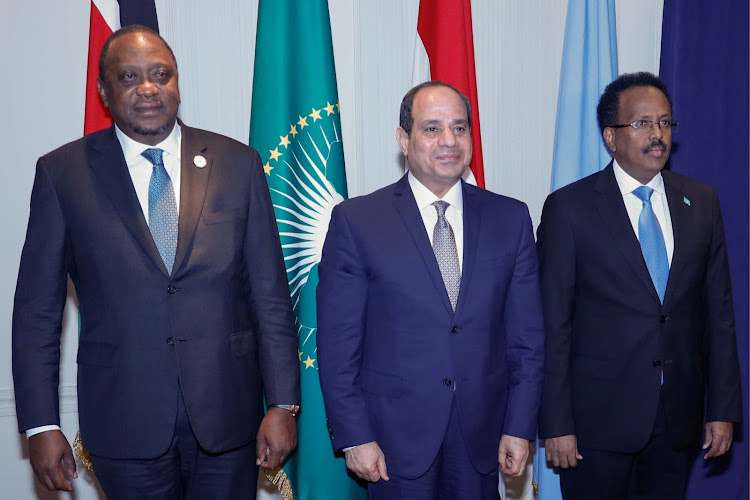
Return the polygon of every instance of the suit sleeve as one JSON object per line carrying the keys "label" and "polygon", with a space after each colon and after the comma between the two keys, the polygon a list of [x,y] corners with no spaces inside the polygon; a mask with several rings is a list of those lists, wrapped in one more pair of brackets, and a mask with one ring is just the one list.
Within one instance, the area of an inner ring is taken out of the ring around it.
{"label": "suit sleeve", "polygon": [[740,374],[736,338],[730,276],[722,217],[718,196],[714,190],[712,206],[712,239],[705,283],[705,298],[707,317],[707,327],[705,340],[707,360],[707,398],[706,421],[740,422],[742,417]]}
{"label": "suit sleeve", "polygon": [[365,332],[365,323],[368,294],[368,280],[366,268],[362,261],[347,220],[339,205],[333,211],[319,268],[319,283],[317,291],[318,335],[317,340],[320,378],[332,442],[334,450],[362,444],[376,440],[358,380],[360,373]]}
{"label": "suit sleeve", "polygon": [[502,434],[533,440],[536,436],[536,423],[542,386],[544,361],[544,333],[542,319],[542,307],[539,287],[538,262],[531,221],[527,210],[524,205],[522,226],[513,274],[509,288],[505,307],[506,339],[506,346],[509,380],[509,389],[508,404]]}
{"label": "suit sleeve", "polygon": [[572,338],[572,326],[576,270],[575,247],[572,226],[554,194],[549,196],[545,203],[539,228],[537,246],[540,265],[540,278],[545,327],[545,369],[539,420],[539,438],[558,437],[575,433],[572,403],[572,392],[570,366]]}
{"label": "suit sleeve", "polygon": [[267,406],[279,404],[300,404],[299,364],[297,354],[297,338],[286,273],[275,217],[268,187],[257,151],[253,151],[251,161],[251,187],[252,191],[247,222],[246,240],[244,244],[245,260],[248,270],[249,282],[259,329],[259,359],[265,397]]}
{"label": "suit sleeve", "polygon": [[68,250],[64,217],[48,170],[42,157],[37,163],[36,174],[32,191],[30,213],[26,238],[22,253],[14,302],[12,326],[12,365],[19,432],[42,425],[59,425],[59,397],[58,393],[61,331],[63,310],[67,296]]}

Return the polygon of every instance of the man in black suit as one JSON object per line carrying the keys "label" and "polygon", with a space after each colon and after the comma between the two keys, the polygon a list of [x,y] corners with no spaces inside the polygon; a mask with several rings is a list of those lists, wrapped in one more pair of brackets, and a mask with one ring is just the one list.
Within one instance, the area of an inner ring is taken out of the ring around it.
{"label": "man in black suit", "polygon": [[[29,225],[21,260],[13,315],[13,369],[19,430],[28,434],[30,461],[39,480],[49,489],[71,491],[75,465],[69,444],[59,429],[58,384],[60,327],[68,274],[76,287],[81,324],[78,354],[79,427],[102,487],[109,498],[255,498],[257,466],[276,468],[296,444],[295,414],[299,400],[296,337],[284,265],[268,188],[257,152],[231,139],[184,125],[176,119],[180,99],[177,66],[172,51],[161,37],[144,26],[129,26],[114,33],[105,44],[100,63],[99,93],[114,118],[114,126],[68,144],[39,159],[32,195]],[[263,395],[270,409],[263,416]]]}
{"label": "man in black suit", "polygon": [[733,423],[741,419],[740,381],[730,280],[718,194],[709,186],[663,169],[670,155],[674,129],[671,98],[661,79],[649,73],[623,74],[606,88],[597,108],[600,130],[615,159],[602,171],[552,193],[545,202],[538,238],[546,334],[546,369],[538,435],[546,439],[546,458],[563,469],[560,478],[564,499],[683,499],[689,468],[690,448],[700,437],[706,394],[705,458],[726,454],[732,442]]}

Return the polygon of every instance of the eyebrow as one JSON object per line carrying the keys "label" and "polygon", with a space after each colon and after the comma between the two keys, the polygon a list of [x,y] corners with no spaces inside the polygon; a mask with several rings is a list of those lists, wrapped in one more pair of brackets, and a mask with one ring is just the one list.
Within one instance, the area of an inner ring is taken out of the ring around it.
{"label": "eyebrow", "polygon": [[[421,128],[422,127],[434,125],[438,125],[442,123],[442,121],[437,119],[432,119],[430,120],[426,120],[420,123]],[[450,122],[451,126],[462,125],[468,125],[468,119],[457,119]]]}

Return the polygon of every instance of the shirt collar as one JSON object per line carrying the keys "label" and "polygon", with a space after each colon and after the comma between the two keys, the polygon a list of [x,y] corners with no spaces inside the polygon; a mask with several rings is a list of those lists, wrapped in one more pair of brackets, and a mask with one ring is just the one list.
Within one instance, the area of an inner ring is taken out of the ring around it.
{"label": "shirt collar", "polygon": [[174,128],[166,138],[161,142],[154,146],[143,144],[136,141],[129,137],[115,125],[115,133],[121,145],[126,162],[129,165],[141,155],[146,149],[153,148],[158,148],[178,159],[180,158],[181,129],[176,121]]}
{"label": "shirt collar", "polygon": [[[642,186],[640,182],[631,176],[618,164],[617,160],[613,160],[613,167],[616,180],[622,195],[629,194],[633,192],[636,189]],[[663,195],[666,195],[662,175],[659,171],[649,182],[646,186],[650,187],[655,191]]]}
{"label": "shirt collar", "polygon": [[408,176],[408,180],[412,191],[420,211],[429,206],[435,201],[442,199],[448,203],[463,214],[463,207],[462,184],[460,180],[453,185],[443,198],[439,198],[426,187],[409,171]]}

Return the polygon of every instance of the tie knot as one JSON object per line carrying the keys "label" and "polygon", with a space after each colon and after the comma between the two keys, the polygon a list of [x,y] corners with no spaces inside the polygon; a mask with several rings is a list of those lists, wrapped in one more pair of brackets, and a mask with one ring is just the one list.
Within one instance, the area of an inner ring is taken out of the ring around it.
{"label": "tie knot", "polygon": [[653,188],[646,186],[641,186],[633,191],[633,194],[639,198],[642,202],[646,203],[650,203],[650,198],[654,190]]}
{"label": "tie knot", "polygon": [[449,203],[441,200],[438,200],[432,203],[432,204],[435,208],[437,212],[438,218],[439,219],[444,217],[445,216],[445,212],[447,208],[449,205]]}
{"label": "tie knot", "polygon": [[158,148],[149,148],[142,152],[141,155],[142,156],[151,162],[154,166],[163,165],[163,160],[162,156],[163,154],[163,150]]}

